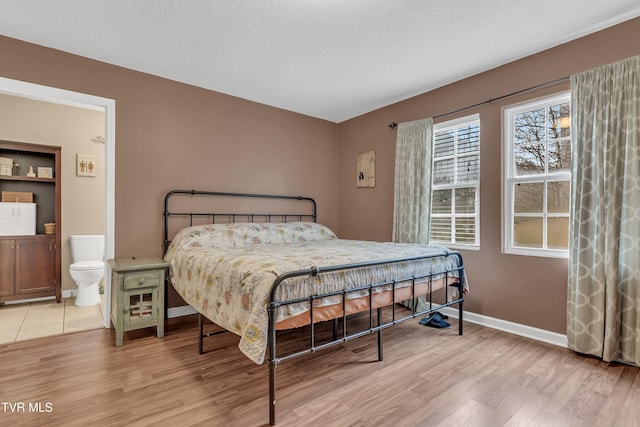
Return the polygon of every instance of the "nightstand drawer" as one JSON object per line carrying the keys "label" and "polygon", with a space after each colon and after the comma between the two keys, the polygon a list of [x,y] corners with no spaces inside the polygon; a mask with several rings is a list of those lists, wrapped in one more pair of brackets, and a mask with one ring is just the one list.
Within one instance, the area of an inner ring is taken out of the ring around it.
{"label": "nightstand drawer", "polygon": [[148,271],[150,272],[130,273],[125,274],[124,281],[124,289],[130,290],[131,289],[135,289],[151,287],[160,286],[161,284],[161,274],[157,271]]}

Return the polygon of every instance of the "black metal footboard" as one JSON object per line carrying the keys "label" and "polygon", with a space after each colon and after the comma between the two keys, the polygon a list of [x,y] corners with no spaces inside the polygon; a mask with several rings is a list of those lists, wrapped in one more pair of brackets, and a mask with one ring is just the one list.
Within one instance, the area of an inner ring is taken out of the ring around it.
{"label": "black metal footboard", "polygon": [[[309,269],[290,272],[280,275],[272,285],[268,310],[269,315],[268,340],[269,364],[269,425],[275,425],[276,386],[276,367],[284,361],[308,354],[364,336],[377,332],[378,348],[378,360],[383,361],[382,330],[411,319],[431,313],[440,308],[457,304],[459,313],[458,334],[463,335],[463,310],[465,273],[461,254],[453,251],[408,258],[367,262],[327,267],[314,267]],[[314,295],[304,298],[287,301],[277,301],[278,287],[285,281],[295,277],[306,276],[315,276],[338,271],[371,267],[402,262],[423,260],[438,257],[456,257],[458,262],[453,270],[433,272],[422,276],[403,277],[388,281],[375,283],[320,295]],[[279,307],[308,301],[310,321],[308,346],[279,356],[277,350],[276,327],[276,314]],[[316,344],[314,316],[314,300],[338,295],[342,296],[342,317],[334,320],[334,330],[332,340]],[[349,294],[366,290],[369,297],[368,328],[351,333],[347,329],[347,314],[345,310]],[[404,287],[408,281],[412,289],[411,294],[415,296],[416,283],[428,282],[427,301],[426,309],[417,310],[417,304],[411,304],[410,312],[403,310],[402,314],[397,316],[396,298],[396,289],[402,283]],[[393,292],[390,318],[383,319],[382,308],[373,308],[373,293],[376,289],[391,286]],[[434,277],[444,277],[444,302],[434,305],[432,287]],[[450,286],[457,290],[456,298],[451,298]],[[338,333],[338,319],[342,320],[342,332]]]}

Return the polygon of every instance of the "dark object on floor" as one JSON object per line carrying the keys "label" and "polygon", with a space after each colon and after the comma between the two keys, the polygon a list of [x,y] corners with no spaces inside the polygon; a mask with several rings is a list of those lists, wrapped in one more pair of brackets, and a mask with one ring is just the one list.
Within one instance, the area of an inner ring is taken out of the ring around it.
{"label": "dark object on floor", "polygon": [[[426,322],[424,323],[422,321],[419,323],[424,324],[430,320],[434,315],[437,315],[441,317],[441,319],[447,320],[449,318],[448,315],[446,315],[438,311],[434,311],[436,312],[429,313],[431,314],[424,319],[429,319],[424,321]],[[423,318],[422,320],[424,320]]]}
{"label": "dark object on floor", "polygon": [[451,327],[451,325],[443,319],[447,318],[449,317],[438,312],[435,312],[420,320],[420,324],[427,326],[438,328],[442,328],[442,329]]}

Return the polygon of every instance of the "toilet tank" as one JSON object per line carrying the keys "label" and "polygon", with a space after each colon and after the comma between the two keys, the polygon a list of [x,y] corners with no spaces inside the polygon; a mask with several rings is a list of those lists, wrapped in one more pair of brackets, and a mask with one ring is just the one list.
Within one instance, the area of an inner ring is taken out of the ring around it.
{"label": "toilet tank", "polygon": [[105,237],[104,235],[70,235],[69,239],[70,243],[71,255],[73,263],[81,261],[104,261]]}

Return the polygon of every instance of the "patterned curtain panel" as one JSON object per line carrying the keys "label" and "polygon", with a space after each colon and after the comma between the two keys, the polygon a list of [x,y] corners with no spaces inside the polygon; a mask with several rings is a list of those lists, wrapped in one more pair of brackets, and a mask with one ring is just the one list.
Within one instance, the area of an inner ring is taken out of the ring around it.
{"label": "patterned curtain panel", "polygon": [[605,361],[620,360],[640,365],[640,56],[571,76],[573,149],[569,284],[568,289],[567,335],[569,347],[575,351],[600,357]]}
{"label": "patterned curtain panel", "polygon": [[429,222],[431,198],[431,175],[433,119],[429,118],[421,120],[399,124],[397,130],[395,170],[393,231],[392,239],[394,242],[407,243],[429,243]]}

